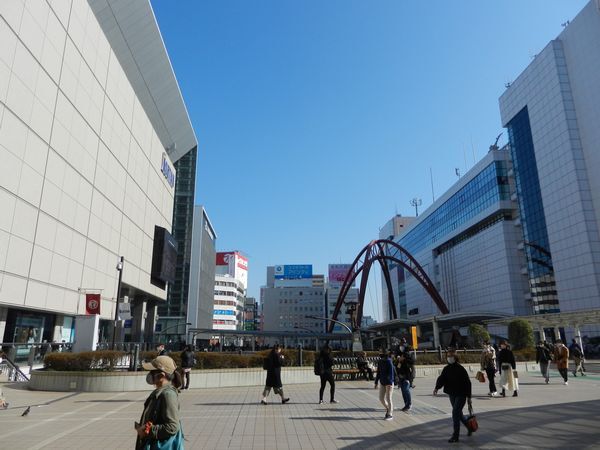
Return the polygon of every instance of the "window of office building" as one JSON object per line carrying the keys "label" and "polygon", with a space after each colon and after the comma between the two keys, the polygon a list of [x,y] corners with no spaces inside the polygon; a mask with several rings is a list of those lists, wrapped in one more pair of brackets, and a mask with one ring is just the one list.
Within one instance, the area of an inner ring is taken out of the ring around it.
{"label": "window of office building", "polygon": [[525,247],[524,248],[527,257],[529,282],[534,313],[560,312],[555,282],[540,186],[529,116],[527,107],[524,107],[507,125],[519,204],[519,209]]}

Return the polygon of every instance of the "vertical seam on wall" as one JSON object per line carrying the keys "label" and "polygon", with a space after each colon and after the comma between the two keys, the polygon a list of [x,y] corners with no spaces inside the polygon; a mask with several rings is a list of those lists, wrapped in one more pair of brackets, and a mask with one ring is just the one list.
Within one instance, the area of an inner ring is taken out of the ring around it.
{"label": "vertical seam on wall", "polygon": [[[79,284],[81,289],[83,283],[85,270],[86,268],[86,260],[88,247],[90,240],[89,238],[90,226],[92,219],[92,207],[94,200],[96,188],[96,179],[100,146],[104,144],[101,135],[105,117],[104,112],[108,96],[106,92],[111,61],[111,53],[109,53],[108,63],[106,67],[106,75],[103,87],[103,102],[101,114],[101,118],[98,133],[98,140],[94,170],[94,174],[91,183],[91,193],[90,206],[88,214],[88,220],[85,237],[85,245],[83,255],[82,270]],[[77,310],[77,314],[80,314],[81,296],[86,293],[78,292]],[[99,245],[100,244],[94,241],[95,245]],[[101,300],[103,298],[101,290]],[[121,210],[122,217],[124,214]],[[67,39],[69,38],[67,32]],[[82,59],[84,59],[82,54]]]}
{"label": "vertical seam on wall", "polygon": [[[55,98],[51,129],[48,139],[47,148],[48,149],[45,163],[42,187],[40,191],[39,204],[37,209],[35,229],[34,232],[34,240],[31,253],[24,297],[23,300],[23,305],[25,305],[29,287],[31,281],[30,276],[33,259],[33,255],[35,250],[35,245],[39,223],[39,218],[42,211],[41,207],[44,189],[46,182],[46,178],[49,156],[51,149],[50,143],[52,139],[56,117],[56,110],[58,99],[60,92],[60,83],[62,78],[66,49],[68,38],[68,30],[65,35],[65,40],[63,46],[63,52],[60,71],[57,83],[57,90]],[[67,30],[70,23],[72,11],[72,3],[70,4],[69,17],[67,25]]]}
{"label": "vertical seam on wall", "polygon": [[[4,260],[1,271],[2,273],[0,280],[0,293],[2,290],[4,281],[6,273],[6,266],[8,259],[8,253],[10,246],[12,235],[12,231],[14,224],[14,218],[15,216],[13,212],[13,218],[12,216],[10,231],[8,234],[8,240],[6,252],[4,256]],[[7,87],[6,91],[7,95],[10,90],[10,87],[13,75],[12,70],[14,63],[15,56],[18,43],[18,32],[15,32],[2,15],[0,18],[4,21],[6,25],[15,35],[17,39],[17,43],[13,52],[11,60],[11,65],[9,69],[11,73]],[[4,107],[0,115],[0,128],[1,130],[5,114],[4,110],[9,109],[5,102],[1,102],[4,106]],[[23,10],[19,22],[19,30],[22,22],[23,13],[25,8],[23,5]],[[33,253],[33,243],[32,245],[32,255]],[[17,199],[18,202],[18,196],[15,196]],[[16,207],[16,202],[15,203],[15,209]],[[35,242],[35,235],[34,240]],[[25,296],[24,299],[25,302]]]}

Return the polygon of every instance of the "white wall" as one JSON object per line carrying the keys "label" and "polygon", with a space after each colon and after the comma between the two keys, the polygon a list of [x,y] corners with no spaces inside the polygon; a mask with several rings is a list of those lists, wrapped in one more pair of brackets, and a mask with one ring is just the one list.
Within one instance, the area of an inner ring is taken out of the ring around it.
{"label": "white wall", "polygon": [[160,172],[163,148],[87,2],[83,0],[23,1],[0,1],[0,156],[4,174],[0,180],[0,304],[18,305],[69,314],[84,313],[84,297],[77,292],[78,287],[102,289],[102,316],[112,317],[117,277],[116,264],[120,255],[125,257],[123,281],[160,298],[165,298],[165,292],[149,284],[154,224],[171,229],[173,191]]}
{"label": "white wall", "polygon": [[597,176],[600,164],[597,145],[600,141],[600,129],[598,122],[600,80],[598,76],[600,65],[600,14],[596,2],[591,1],[586,7],[557,39],[549,44],[511,85],[500,99],[502,122],[505,126],[523,107],[528,107],[544,209],[561,311],[597,308],[600,295],[600,238],[597,221],[600,216],[600,183]]}

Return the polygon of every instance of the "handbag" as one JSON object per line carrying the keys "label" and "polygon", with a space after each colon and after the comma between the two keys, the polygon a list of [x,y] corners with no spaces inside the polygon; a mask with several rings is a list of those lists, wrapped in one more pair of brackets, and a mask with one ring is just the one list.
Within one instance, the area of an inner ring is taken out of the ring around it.
{"label": "handbag", "polygon": [[477,431],[478,427],[478,423],[476,417],[473,410],[471,398],[468,398],[468,407],[469,415],[466,420],[466,425],[469,430],[469,431],[473,432]]}
{"label": "handbag", "polygon": [[482,371],[478,371],[476,374],[475,378],[480,382],[483,383],[486,381],[485,375]]}
{"label": "handbag", "polygon": [[142,450],[179,450],[184,448],[183,439],[183,435],[180,426],[180,430],[176,434],[165,440],[159,441],[155,440],[147,441]]}

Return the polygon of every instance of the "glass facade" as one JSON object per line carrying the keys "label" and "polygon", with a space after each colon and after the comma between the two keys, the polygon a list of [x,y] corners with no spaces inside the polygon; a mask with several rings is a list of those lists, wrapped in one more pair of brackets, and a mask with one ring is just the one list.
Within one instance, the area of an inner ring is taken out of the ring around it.
{"label": "glass facade", "polygon": [[523,232],[524,248],[527,258],[529,282],[533,309],[533,313],[560,312],[559,307],[543,205],[541,194],[537,167],[528,111],[525,106],[507,125],[519,204],[520,218]]}
{"label": "glass facade", "polygon": [[[180,335],[185,334],[185,326],[187,310],[187,302],[189,286],[191,251],[192,229],[193,222],[197,147],[195,147],[173,164],[176,170],[175,201],[174,205],[172,234],[178,245],[178,250],[175,279],[174,283],[170,285],[166,302],[158,305],[159,324],[158,328],[166,329],[168,318],[171,331],[164,337],[174,334]],[[180,323],[179,327],[170,325],[173,323]]]}
{"label": "glass facade", "polygon": [[397,242],[409,252],[414,255],[425,248],[434,244],[491,206],[502,200],[510,200],[510,189],[506,161],[494,161],[420,223]]}

